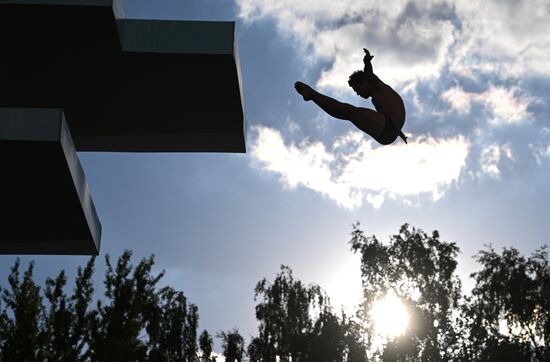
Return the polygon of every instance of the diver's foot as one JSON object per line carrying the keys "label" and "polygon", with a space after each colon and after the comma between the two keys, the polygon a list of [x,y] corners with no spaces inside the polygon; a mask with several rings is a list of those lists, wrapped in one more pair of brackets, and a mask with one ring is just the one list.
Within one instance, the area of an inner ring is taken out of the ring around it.
{"label": "diver's foot", "polygon": [[309,102],[312,98],[313,92],[314,92],[312,88],[306,84],[298,81],[294,85],[297,92],[301,95],[302,95],[304,100]]}

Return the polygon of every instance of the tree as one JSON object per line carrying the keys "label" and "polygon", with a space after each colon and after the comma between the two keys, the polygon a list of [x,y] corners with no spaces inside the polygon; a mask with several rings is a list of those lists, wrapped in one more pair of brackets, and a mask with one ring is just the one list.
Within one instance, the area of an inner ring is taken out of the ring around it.
{"label": "tree", "polygon": [[10,289],[2,289],[2,299],[6,305],[13,313],[13,319],[7,319],[4,311],[3,314],[3,336],[2,361],[44,361],[40,317],[43,310],[42,301],[40,294],[40,287],[37,286],[32,279],[34,266],[33,262],[30,263],[21,280],[19,270],[20,260],[16,259],[14,265],[8,278]]}
{"label": "tree", "polygon": [[190,362],[198,360],[197,353],[197,333],[199,318],[198,312],[198,308],[195,304],[191,304],[188,311],[187,320],[187,324],[184,333],[185,356],[186,360]]}
{"label": "tree", "polygon": [[[2,300],[0,298],[0,361],[4,361],[3,354],[4,346],[6,338],[7,340],[8,328],[8,323],[9,319],[7,313],[2,304]],[[2,289],[0,286],[0,296],[2,293]]]}
{"label": "tree", "polygon": [[45,338],[45,360],[50,361],[74,361],[76,356],[71,341],[71,326],[73,322],[73,314],[67,297],[64,290],[67,280],[64,271],[61,271],[55,280],[50,278],[46,280],[45,296],[49,303],[50,307],[46,317],[46,322],[44,326]]}
{"label": "tree", "polygon": [[239,330],[235,328],[227,332],[219,332],[218,337],[222,339],[223,354],[227,362],[241,362],[244,354],[244,338],[240,335]]}
{"label": "tree", "polygon": [[201,362],[211,362],[215,361],[215,357],[212,356],[213,348],[213,340],[211,336],[208,332],[207,330],[203,330],[199,337],[199,347],[201,351]]}
{"label": "tree", "polygon": [[[550,361],[550,262],[546,246],[525,257],[515,248],[505,248],[500,254],[488,246],[475,257],[482,269],[471,275],[476,284],[470,296],[463,296],[456,271],[458,246],[440,240],[437,230],[429,235],[406,224],[384,244],[374,236],[366,237],[357,224],[353,227],[350,244],[352,251],[360,254],[364,301],[358,315],[352,318],[334,313],[326,294],[315,284],[306,285],[294,277],[291,269],[283,265],[272,283],[264,278],[255,286],[256,316],[259,322],[258,335],[252,338],[247,350],[251,362],[301,362],[434,361],[473,362]],[[158,289],[158,284],[164,273],[153,274],[154,257],[143,259],[134,267],[131,263],[131,252],[125,251],[114,266],[106,256],[105,295],[96,305],[91,304],[94,292],[93,279],[95,259],[91,258],[84,268],[78,270],[72,294],[67,294],[67,277],[63,270],[54,278],[48,278],[42,290],[33,280],[34,262],[21,276],[19,258],[15,261],[8,278],[8,287],[0,287],[0,361],[90,361],[214,362],[212,337],[204,330],[198,339],[201,354],[197,349],[198,307],[188,302],[183,292],[168,286]],[[390,290],[404,300],[410,315],[410,327],[404,335],[376,344],[370,311],[374,302]],[[245,354],[244,340],[236,328],[219,334],[227,361],[240,362]]]}
{"label": "tree", "polygon": [[[90,307],[94,292],[93,281],[95,258],[91,258],[84,268],[78,268],[72,295],[66,295],[67,276],[62,270],[55,279],[47,278],[43,298],[40,288],[32,281],[34,262],[30,263],[21,281],[19,270],[20,262],[17,258],[8,280],[10,288],[0,288],[0,361],[61,361],[178,361],[193,362],[198,361],[196,341],[199,316],[197,306],[188,303],[183,293],[168,287],[157,289],[157,284],[165,272],[153,275],[154,257],[143,259],[134,267],[130,262],[132,252],[126,251],[120,256],[114,268],[106,255],[105,293],[104,298],[96,303],[95,309]],[[47,302],[47,308],[43,304],[43,299]]]}
{"label": "tree", "polygon": [[149,342],[150,348],[149,356],[156,361],[161,361],[184,360],[185,353],[185,332],[187,317],[187,300],[183,293],[177,291],[170,287],[165,287],[160,290],[159,295],[159,304],[154,312],[154,322],[149,325],[148,330],[150,338]]}
{"label": "tree", "polygon": [[259,302],[256,308],[256,317],[260,321],[259,336],[252,339],[247,350],[251,362],[274,362],[278,356],[280,361],[306,362],[366,362],[366,352],[362,338],[363,332],[358,324],[345,316],[338,317],[333,312],[326,294],[316,284],[306,285],[294,278],[292,271],[289,267],[281,266],[281,270],[272,283],[268,282],[265,278],[258,282],[255,290],[256,298]]}
{"label": "tree", "polygon": [[78,267],[76,280],[71,299],[72,310],[74,319],[71,328],[71,334],[70,338],[74,354],[74,361],[88,361],[86,354],[84,352],[85,347],[89,346],[91,334],[90,331],[90,326],[94,313],[89,310],[94,292],[93,282],[92,278],[94,274],[95,262],[95,257],[91,257],[84,268]]}
{"label": "tree", "polygon": [[49,304],[49,309],[44,318],[43,330],[44,340],[44,357],[46,361],[66,362],[83,361],[87,359],[81,354],[89,340],[88,325],[90,315],[88,310],[94,291],[91,279],[94,271],[95,258],[91,257],[84,270],[79,266],[72,297],[68,297],[63,290],[67,282],[64,270],[60,272],[56,279],[47,278],[44,294]]}
{"label": "tree", "polygon": [[295,362],[305,360],[304,356],[307,352],[309,342],[306,336],[312,331],[313,321],[310,313],[313,308],[317,307],[322,308],[325,302],[325,296],[317,285],[306,286],[300,281],[294,279],[291,269],[285,266],[281,266],[281,270],[271,285],[265,278],[258,282],[255,289],[255,300],[262,299],[256,307],[256,317],[260,323],[259,328],[259,344],[256,340],[254,347],[257,351],[261,351],[263,362],[273,362],[278,355],[281,362],[287,362],[291,360]]}
{"label": "tree", "polygon": [[153,310],[152,317],[146,329],[149,335],[149,359],[155,361],[186,361],[190,362],[198,360],[196,345],[196,339],[199,315],[198,314],[198,309],[194,304],[187,305],[187,299],[181,291],[177,291],[170,287],[163,287],[158,294],[159,296],[156,307],[153,304]]}
{"label": "tree", "polygon": [[536,251],[528,258],[523,257],[516,248],[504,248],[500,255],[490,246],[478,253],[476,259],[482,266],[481,271],[471,274],[476,283],[463,314],[472,342],[472,347],[467,352],[466,358],[491,361],[508,361],[525,360],[550,361],[550,350],[545,346],[550,337],[550,272],[548,255],[546,246]]}
{"label": "tree", "polygon": [[367,354],[366,347],[364,341],[364,336],[368,334],[361,325],[357,322],[348,318],[344,314],[341,322],[344,326],[345,330],[345,334],[344,339],[346,347],[345,352],[345,362],[367,362]]}
{"label": "tree", "polygon": [[[356,223],[352,229],[350,244],[352,252],[361,254],[361,270],[364,300],[361,316],[365,322],[368,330],[373,331],[372,321],[369,314],[374,302],[391,290],[407,305],[412,320],[407,334],[387,344],[384,350],[377,353],[384,361],[444,361],[453,360],[459,353],[460,347],[459,338],[460,334],[455,328],[455,316],[458,312],[461,295],[461,283],[456,272],[458,247],[453,243],[441,241],[436,230],[430,236],[419,229],[412,228],[405,224],[400,228],[399,233],[391,237],[389,243],[383,244],[375,236],[367,237]],[[368,345],[371,350],[376,348],[369,338]]]}
{"label": "tree", "polygon": [[340,321],[330,310],[326,309],[319,316],[316,320],[310,335],[311,346],[308,346],[308,351],[305,360],[309,362],[318,362],[325,361],[329,362],[338,361],[342,361],[346,347],[345,342],[345,327]]}
{"label": "tree", "polygon": [[263,344],[262,340],[258,337],[253,337],[247,348],[247,353],[250,362],[261,362],[267,353],[263,351],[264,344]]}
{"label": "tree", "polygon": [[147,354],[147,348],[144,341],[140,338],[140,334],[152,321],[151,317],[158,303],[158,299],[155,289],[157,283],[162,278],[163,272],[156,276],[151,276],[151,270],[154,263],[154,257],[143,259],[135,268],[130,264],[131,252],[125,251],[119,259],[114,270],[107,255],[106,257],[107,270],[104,278],[106,303],[98,301],[96,310],[91,319],[90,331],[91,335],[89,354],[92,361],[122,360],[129,361],[145,361]]}
{"label": "tree", "polygon": [[[30,263],[21,281],[19,269],[20,261],[16,259],[8,279],[9,289],[0,288],[0,361],[60,361],[156,361],[178,361],[193,362],[198,361],[197,344],[197,332],[199,317],[197,305],[189,304],[183,293],[170,287],[158,289],[157,284],[165,273],[153,274],[154,257],[143,259],[134,267],[131,263],[131,251],[125,251],[119,258],[115,267],[111,264],[109,256],[105,258],[107,269],[104,280],[105,288],[104,298],[98,301],[94,308],[90,308],[94,292],[93,281],[95,258],[91,258],[84,268],[78,268],[72,295],[66,293],[67,278],[64,270],[53,279],[47,277],[43,297],[40,288],[32,281],[34,262]],[[46,307],[42,304],[45,298]]]}

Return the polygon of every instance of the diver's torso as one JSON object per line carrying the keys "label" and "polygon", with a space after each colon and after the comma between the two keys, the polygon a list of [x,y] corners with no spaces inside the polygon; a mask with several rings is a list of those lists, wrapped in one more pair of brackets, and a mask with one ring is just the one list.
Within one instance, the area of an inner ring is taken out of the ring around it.
{"label": "diver's torso", "polygon": [[395,125],[398,129],[402,128],[405,121],[405,111],[404,102],[397,92],[394,91],[391,87],[380,81],[379,85],[376,90],[373,90],[371,97],[373,105],[374,105],[377,111],[392,119]]}

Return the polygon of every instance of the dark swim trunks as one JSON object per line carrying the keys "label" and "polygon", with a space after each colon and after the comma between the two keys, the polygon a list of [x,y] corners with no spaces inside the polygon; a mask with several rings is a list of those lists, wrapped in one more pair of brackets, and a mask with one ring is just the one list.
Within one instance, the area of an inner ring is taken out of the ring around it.
{"label": "dark swim trunks", "polygon": [[383,145],[388,145],[392,143],[396,140],[398,136],[402,138],[405,143],[407,143],[405,135],[403,134],[401,130],[398,130],[394,123],[390,118],[386,116],[385,119],[385,125],[379,137],[376,138],[376,141]]}

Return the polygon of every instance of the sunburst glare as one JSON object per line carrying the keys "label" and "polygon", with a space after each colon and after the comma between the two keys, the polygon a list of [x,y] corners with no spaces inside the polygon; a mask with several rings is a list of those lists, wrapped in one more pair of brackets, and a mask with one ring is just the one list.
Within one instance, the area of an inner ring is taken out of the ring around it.
{"label": "sunburst glare", "polygon": [[393,291],[389,291],[384,297],[375,301],[369,313],[374,323],[376,333],[383,337],[390,339],[397,337],[403,334],[407,328],[409,321],[409,314],[406,307],[400,298],[396,296]]}

